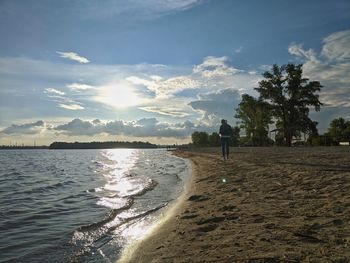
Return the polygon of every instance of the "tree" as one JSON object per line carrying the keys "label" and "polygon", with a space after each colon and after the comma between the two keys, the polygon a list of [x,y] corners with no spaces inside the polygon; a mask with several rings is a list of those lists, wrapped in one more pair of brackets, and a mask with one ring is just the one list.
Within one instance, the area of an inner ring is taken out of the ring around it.
{"label": "tree", "polygon": [[245,129],[246,135],[249,141],[254,145],[260,146],[267,145],[269,140],[268,135],[268,127],[271,122],[271,118],[272,118],[270,109],[269,104],[265,102],[260,99],[256,99],[248,94],[243,94],[241,102],[236,110],[236,114],[235,117],[240,119],[241,127]]}
{"label": "tree", "polygon": [[232,135],[230,139],[230,146],[237,146],[239,145],[240,137],[240,128],[237,126],[236,126],[232,128]]}
{"label": "tree", "polygon": [[205,132],[197,132],[198,131],[194,132],[191,136],[193,145],[194,144],[195,145],[205,146],[203,145],[208,145],[208,134]]}
{"label": "tree", "polygon": [[259,82],[259,87],[255,89],[259,92],[261,100],[265,100],[271,107],[273,115],[277,120],[276,126],[282,130],[284,141],[287,146],[291,146],[293,137],[300,137],[301,132],[310,134],[317,133],[316,127],[317,123],[312,121],[308,116],[310,107],[314,107],[315,111],[319,111],[322,104],[319,100],[319,96],[316,93],[320,91],[322,87],[319,81],[309,81],[309,79],[302,77],[302,65],[287,64],[280,67],[274,64],[271,71],[267,71],[263,74],[264,80]]}
{"label": "tree", "polygon": [[331,137],[334,142],[338,143],[341,141],[350,141],[350,121],[344,121],[346,120],[340,117],[332,120],[329,126],[327,134]]}
{"label": "tree", "polygon": [[210,146],[220,146],[220,137],[218,133],[217,132],[213,132],[212,134],[208,136],[208,141]]}

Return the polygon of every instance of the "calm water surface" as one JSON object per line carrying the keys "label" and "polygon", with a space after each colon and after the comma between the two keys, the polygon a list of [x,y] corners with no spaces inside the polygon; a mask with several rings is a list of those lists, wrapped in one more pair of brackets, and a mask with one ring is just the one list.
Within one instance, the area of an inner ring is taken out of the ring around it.
{"label": "calm water surface", "polygon": [[0,150],[0,262],[114,262],[118,259],[123,248],[144,235],[152,226],[168,204],[178,197],[188,176],[189,163],[161,149],[144,150],[126,149],[113,149],[110,150]]}

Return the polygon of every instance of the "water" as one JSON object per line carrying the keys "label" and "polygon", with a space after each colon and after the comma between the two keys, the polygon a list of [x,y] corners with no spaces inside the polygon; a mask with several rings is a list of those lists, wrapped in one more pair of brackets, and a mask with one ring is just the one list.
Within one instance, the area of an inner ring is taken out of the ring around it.
{"label": "water", "polygon": [[133,149],[114,149],[110,150],[0,150],[0,262],[115,262],[120,256],[122,249],[132,242],[144,236],[154,225],[159,216],[170,203],[178,197],[188,176],[188,163],[184,160],[174,156],[164,150],[158,149],[137,150]]}

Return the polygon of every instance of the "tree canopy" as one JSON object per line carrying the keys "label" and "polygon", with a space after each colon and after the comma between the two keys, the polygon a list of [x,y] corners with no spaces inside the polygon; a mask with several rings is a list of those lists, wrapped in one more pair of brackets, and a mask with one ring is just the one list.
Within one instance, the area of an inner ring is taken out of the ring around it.
{"label": "tree canopy", "polygon": [[328,135],[332,138],[333,141],[338,143],[342,141],[350,141],[350,121],[345,121],[345,119],[340,117],[332,120],[329,126],[327,134]]}
{"label": "tree canopy", "polygon": [[272,117],[270,108],[268,103],[265,102],[260,99],[256,99],[248,94],[243,94],[241,102],[236,110],[236,114],[235,117],[240,119],[241,128],[244,128],[246,135],[248,140],[251,141],[252,145],[261,146],[267,145],[269,140],[268,136],[269,124],[271,124],[271,119]]}
{"label": "tree canopy", "polygon": [[286,64],[288,65],[279,66],[274,64],[271,71],[266,71],[263,75],[264,79],[259,82],[259,87],[255,88],[259,93],[259,99],[269,104],[273,116],[276,120],[276,126],[282,133],[285,145],[291,146],[293,137],[299,137],[301,132],[309,134],[313,134],[317,133],[316,123],[309,118],[309,112],[312,107],[318,112],[323,104],[319,101],[319,97],[318,93],[322,87],[319,81],[310,81],[302,76],[302,65]]}

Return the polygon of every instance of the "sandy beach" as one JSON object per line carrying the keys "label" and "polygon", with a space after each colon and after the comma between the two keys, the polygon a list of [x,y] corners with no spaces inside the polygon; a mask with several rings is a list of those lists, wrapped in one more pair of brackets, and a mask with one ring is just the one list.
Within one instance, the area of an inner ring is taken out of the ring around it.
{"label": "sandy beach", "polygon": [[128,255],[123,258],[122,262],[264,262],[350,262],[350,147],[272,148],[233,148],[229,161],[223,161],[217,148],[174,152],[179,156],[190,159],[193,167],[192,176],[183,195],[180,199],[154,231],[128,251]]}

